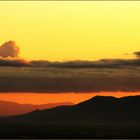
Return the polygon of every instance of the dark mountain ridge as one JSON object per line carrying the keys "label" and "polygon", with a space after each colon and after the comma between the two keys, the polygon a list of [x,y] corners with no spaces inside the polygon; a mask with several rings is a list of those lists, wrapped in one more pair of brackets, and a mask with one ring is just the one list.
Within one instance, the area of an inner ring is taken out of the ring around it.
{"label": "dark mountain ridge", "polygon": [[91,138],[116,138],[140,138],[140,132],[139,134],[140,126],[140,96],[132,96],[120,98],[99,96],[94,97],[89,100],[83,102],[76,105],[68,106],[61,106],[49,109],[41,110],[38,109],[26,114],[10,117],[0,117],[0,138],[39,138],[37,139],[44,138],[42,139],[51,138],[55,138],[53,139],[62,138],[86,138],[84,139]]}
{"label": "dark mountain ridge", "polygon": [[120,98],[117,98],[109,96],[96,96],[88,100],[83,102],[76,105],[68,106],[61,106],[49,109],[43,110],[36,110],[32,112],[22,115],[8,118],[8,119],[12,119],[18,121],[34,122],[54,124],[59,124],[57,123],[64,124],[71,123],[84,124],[88,123],[99,124],[126,123],[132,123],[132,124],[136,123],[140,123],[140,109],[139,111],[140,105],[140,96],[132,96]]}

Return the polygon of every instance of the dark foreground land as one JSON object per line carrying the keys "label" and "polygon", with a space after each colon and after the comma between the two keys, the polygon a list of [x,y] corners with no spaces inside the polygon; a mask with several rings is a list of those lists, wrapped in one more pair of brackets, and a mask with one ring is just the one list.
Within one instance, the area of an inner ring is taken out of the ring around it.
{"label": "dark foreground land", "polygon": [[96,96],[96,97],[76,105],[70,106],[63,106],[45,110],[37,110],[23,115],[10,117],[0,118],[0,138],[140,138],[140,96],[133,96],[121,98],[107,97],[100,96]]}
{"label": "dark foreground land", "polygon": [[6,124],[1,124],[0,127],[0,138],[140,138],[140,126],[135,125],[124,125],[126,126],[119,125],[115,126],[109,125],[54,125],[36,124],[10,124],[4,125]]}

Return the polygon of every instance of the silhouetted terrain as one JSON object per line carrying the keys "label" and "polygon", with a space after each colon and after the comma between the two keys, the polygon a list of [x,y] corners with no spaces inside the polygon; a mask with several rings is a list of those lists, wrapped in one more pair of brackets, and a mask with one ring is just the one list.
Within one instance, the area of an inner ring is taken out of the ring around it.
{"label": "silhouetted terrain", "polygon": [[140,104],[140,96],[136,96],[120,98],[110,97],[96,96],[96,97],[76,105],[70,106],[62,106],[50,109],[44,110],[38,110],[31,112],[31,113],[16,117],[14,118],[16,119],[29,120],[34,122],[38,121],[39,122],[59,123],[64,123],[62,122],[69,123],[116,123],[120,122],[127,123],[134,123],[134,122],[138,123],[140,120],[140,114],[138,108],[139,110]]}
{"label": "silhouetted terrain", "polygon": [[68,105],[73,105],[73,104],[69,102],[59,103],[51,103],[38,105],[28,104],[21,104],[13,102],[7,101],[0,101],[0,116],[9,116],[23,114],[30,112],[37,109],[45,109],[52,108],[57,106]]}
{"label": "silhouetted terrain", "polygon": [[[139,109],[140,107],[140,96],[133,96],[120,98],[110,97],[96,96],[96,97],[76,105],[70,106],[63,106],[45,110],[38,110],[22,115],[13,117],[1,118],[0,132],[0,137],[3,138],[7,137],[8,138],[12,137],[13,138],[71,138],[140,138],[140,113]],[[8,132],[8,135],[5,133]]]}

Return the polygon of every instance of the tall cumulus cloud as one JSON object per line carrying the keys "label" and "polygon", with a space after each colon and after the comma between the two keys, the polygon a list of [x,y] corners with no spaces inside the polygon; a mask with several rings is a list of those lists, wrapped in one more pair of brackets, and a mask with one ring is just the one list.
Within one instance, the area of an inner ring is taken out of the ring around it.
{"label": "tall cumulus cloud", "polygon": [[20,48],[16,45],[15,41],[11,41],[11,40],[7,42],[6,42],[0,46],[0,55],[2,58],[6,58],[9,57],[14,58],[19,57]]}

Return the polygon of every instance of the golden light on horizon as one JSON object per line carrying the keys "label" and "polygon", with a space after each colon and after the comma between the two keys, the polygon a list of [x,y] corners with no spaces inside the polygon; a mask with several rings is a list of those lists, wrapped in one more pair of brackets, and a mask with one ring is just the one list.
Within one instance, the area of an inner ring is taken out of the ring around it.
{"label": "golden light on horizon", "polygon": [[8,40],[15,40],[21,49],[21,56],[27,59],[42,59],[54,61],[71,60],[95,60],[103,58],[133,58],[132,53],[140,50],[139,48],[140,44],[139,40],[140,32],[140,17],[139,19],[140,11],[140,1],[74,1],[51,1],[10,1],[6,2],[2,1],[0,3],[0,13],[1,21],[0,28],[1,34],[0,44]]}
{"label": "golden light on horizon", "polygon": [[48,93],[0,93],[0,100],[15,102],[22,104],[40,104],[55,103],[70,102],[76,104],[89,99],[93,97],[98,95],[103,96],[113,96],[118,98],[126,96],[140,95],[140,92],[96,92],[94,93],[52,93],[54,94]]}

